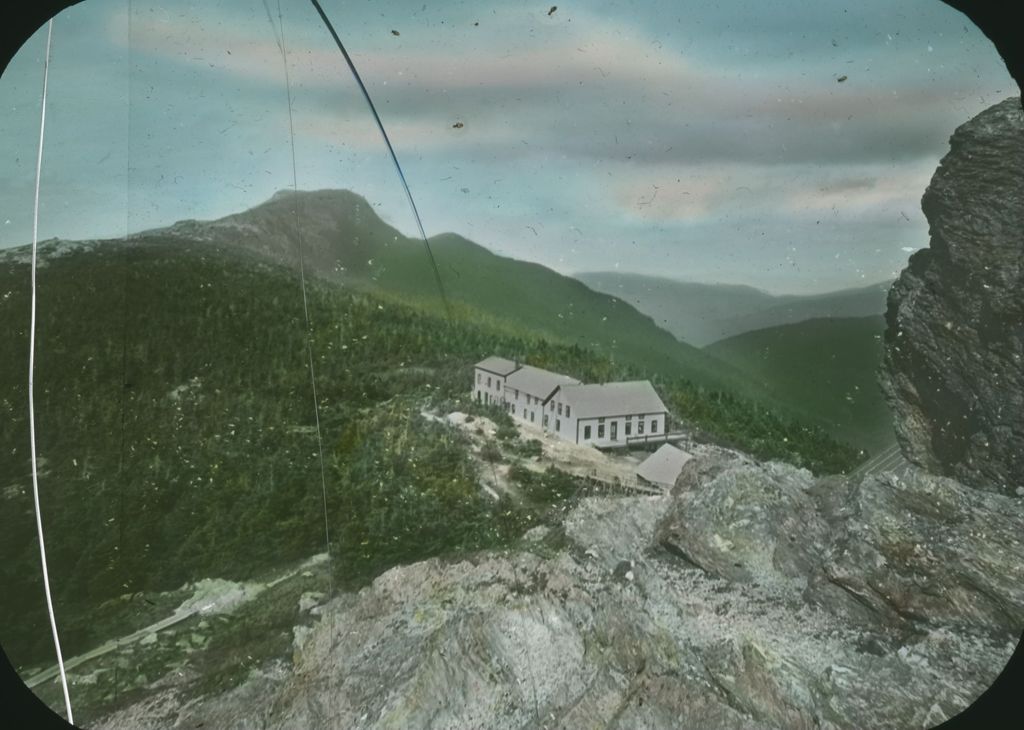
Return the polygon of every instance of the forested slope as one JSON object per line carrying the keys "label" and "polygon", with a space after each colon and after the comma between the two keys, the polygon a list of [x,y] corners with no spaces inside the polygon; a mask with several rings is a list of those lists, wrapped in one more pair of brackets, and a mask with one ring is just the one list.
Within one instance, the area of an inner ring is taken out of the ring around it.
{"label": "forested slope", "polygon": [[[205,577],[240,578],[324,550],[323,495],[299,276],[293,270],[211,242],[188,244],[176,237],[139,244],[100,243],[92,249],[45,257],[40,272],[36,397],[41,491],[51,575],[66,653],[74,655],[136,622],[147,592],[168,590]],[[652,375],[666,402],[688,427],[762,457],[785,459],[826,473],[851,467],[856,455],[818,429],[805,427],[734,398],[612,360],[587,348],[511,336],[462,310],[456,321],[312,279],[308,285],[331,544],[339,581],[354,584],[394,564],[433,555],[506,544],[530,524],[525,513],[482,496],[464,438],[455,430],[418,417],[431,404],[465,409],[473,362],[494,352],[560,370],[589,381]],[[0,577],[6,589],[0,604],[0,641],[16,665],[52,660],[41,585],[32,509],[26,402],[29,269],[16,255],[0,260],[0,312],[5,346],[0,354],[0,556]]]}

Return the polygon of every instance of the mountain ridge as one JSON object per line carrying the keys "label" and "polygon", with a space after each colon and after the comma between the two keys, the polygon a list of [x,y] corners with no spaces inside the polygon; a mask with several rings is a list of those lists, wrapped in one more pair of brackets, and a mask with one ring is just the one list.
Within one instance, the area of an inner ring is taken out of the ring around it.
{"label": "mountain ridge", "polygon": [[[167,226],[131,234],[127,242],[138,245],[156,242],[198,243],[251,256],[299,270],[307,277],[318,278],[438,314],[488,320],[489,326],[524,340],[540,335],[552,340],[606,353],[612,361],[619,361],[668,378],[682,377],[708,390],[734,394],[788,416],[824,426],[830,421],[807,409],[800,398],[785,397],[728,362],[680,340],[651,316],[617,295],[595,291],[585,282],[563,275],[540,264],[502,256],[455,232],[442,232],[428,238],[437,273],[436,277],[421,240],[410,238],[382,220],[365,197],[343,188],[300,191],[285,189],[249,209],[208,221],[184,219]],[[449,309],[444,307],[436,284],[440,277]],[[54,250],[75,248],[71,243],[54,244]]]}
{"label": "mountain ridge", "polygon": [[775,295],[752,286],[739,284],[712,284],[639,274],[603,271],[577,272],[574,276],[596,290],[618,296],[654,318],[657,323],[685,342],[701,347],[749,331],[821,317],[846,317],[880,315],[885,312],[885,297],[891,282],[887,281],[818,294],[804,295]]}
{"label": "mountain ridge", "polygon": [[[580,346],[608,348],[613,356],[671,375],[682,375],[707,388],[732,391],[771,402],[771,397],[747,388],[742,374],[693,346],[680,342],[651,318],[620,298],[593,291],[584,283],[535,263],[502,256],[455,232],[442,232],[428,238],[445,294],[456,310],[474,308],[510,333],[526,336],[537,333]],[[299,190],[281,189],[265,201],[243,211],[207,221],[188,219],[129,235],[130,243],[169,239],[200,243],[254,253],[272,262],[298,269],[300,244],[303,273],[389,297],[439,313],[444,311],[431,265],[421,240],[410,238],[382,220],[365,197],[346,189]]]}

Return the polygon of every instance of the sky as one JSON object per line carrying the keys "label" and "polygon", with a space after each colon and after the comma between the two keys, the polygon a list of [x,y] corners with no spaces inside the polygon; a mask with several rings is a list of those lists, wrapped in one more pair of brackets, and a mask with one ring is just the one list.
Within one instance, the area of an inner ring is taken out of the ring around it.
{"label": "sky", "polygon": [[[994,47],[966,17],[937,0],[775,0],[604,2],[540,2],[322,1],[375,102],[414,196],[428,236],[453,230],[503,255],[535,261],[564,273],[610,269],[691,281],[747,284],[775,293],[822,293],[892,279],[929,237],[919,200],[956,127],[998,101],[1020,93]],[[386,148],[343,58],[308,1],[278,0],[131,1],[123,0],[87,0],[57,16],[54,23],[40,207],[40,240],[115,237],[188,218],[213,219],[256,205],[293,183],[290,141],[294,131],[299,189],[348,188],[366,197],[385,221],[412,237],[417,227]],[[22,47],[0,79],[0,248],[30,243],[45,34],[43,27]],[[284,61],[276,40],[283,27],[293,119],[289,120]]]}

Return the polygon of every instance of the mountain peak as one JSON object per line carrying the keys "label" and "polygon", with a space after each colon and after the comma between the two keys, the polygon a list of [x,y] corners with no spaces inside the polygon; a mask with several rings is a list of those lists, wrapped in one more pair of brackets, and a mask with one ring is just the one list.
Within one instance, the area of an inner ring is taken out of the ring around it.
{"label": "mountain peak", "polygon": [[348,189],[327,188],[314,190],[295,190],[291,188],[284,188],[275,192],[264,204],[294,197],[327,201],[348,202],[358,201],[370,205],[364,197]]}

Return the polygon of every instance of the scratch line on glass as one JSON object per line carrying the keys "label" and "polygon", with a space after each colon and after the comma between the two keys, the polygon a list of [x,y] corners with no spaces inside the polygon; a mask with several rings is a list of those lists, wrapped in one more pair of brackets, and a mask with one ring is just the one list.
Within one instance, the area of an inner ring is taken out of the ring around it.
{"label": "scratch line on glass", "polygon": [[295,217],[295,227],[306,330],[305,334],[309,373],[312,391],[321,483],[325,541],[328,564],[328,585],[329,595],[333,596],[334,591],[328,508],[326,492],[326,479],[322,437],[312,343],[313,334],[309,312],[302,246],[301,225],[298,209],[298,195],[295,141],[290,80],[280,0],[277,4],[279,29],[273,22],[267,0],[264,0],[264,6],[270,19],[281,54],[285,77],[288,109],[290,144],[293,184],[293,209]]}
{"label": "scratch line on glass", "polygon": [[44,590],[51,629],[57,658],[68,721],[73,724],[72,709],[50,588],[45,547],[44,532],[40,507],[38,481],[38,462],[36,446],[34,390],[34,374],[37,309],[37,261],[40,184],[44,140],[46,107],[53,24],[52,17],[48,24],[47,38],[44,65],[39,142],[37,159],[34,200],[31,269],[31,316],[29,340],[28,389],[29,411],[29,427],[34,507],[37,527]]}
{"label": "scratch line on glass", "polygon": [[415,219],[429,259],[446,314],[451,320],[451,312],[441,277],[414,200],[395,152],[378,113],[366,88],[351,58],[327,15],[317,0],[310,0],[314,6],[342,54],[367,103],[385,143],[401,182]]}

